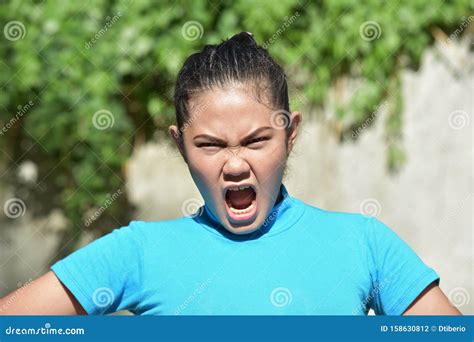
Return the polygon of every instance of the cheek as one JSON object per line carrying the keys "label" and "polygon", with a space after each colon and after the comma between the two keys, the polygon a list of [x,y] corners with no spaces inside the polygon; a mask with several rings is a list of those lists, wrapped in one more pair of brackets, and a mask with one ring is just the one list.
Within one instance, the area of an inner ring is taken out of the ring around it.
{"label": "cheek", "polygon": [[212,163],[202,158],[199,158],[195,160],[190,160],[188,165],[191,173],[194,177],[198,177],[208,183],[214,179],[215,177],[216,171],[216,167],[213,167]]}
{"label": "cheek", "polygon": [[281,169],[285,166],[287,158],[286,147],[282,142],[278,142],[268,147],[268,149],[260,155],[255,165],[259,169],[265,168],[265,172],[269,174],[273,172],[274,173],[278,173],[277,170]]}
{"label": "cheek", "polygon": [[211,193],[214,191],[220,175],[218,161],[213,160],[209,156],[205,156],[194,154],[188,158],[188,166],[190,173],[198,188],[202,189],[206,189],[205,193]]}

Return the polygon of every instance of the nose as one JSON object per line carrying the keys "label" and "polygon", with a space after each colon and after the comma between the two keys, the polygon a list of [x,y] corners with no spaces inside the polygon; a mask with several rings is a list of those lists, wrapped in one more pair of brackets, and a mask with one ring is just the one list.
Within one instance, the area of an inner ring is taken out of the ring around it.
{"label": "nose", "polygon": [[248,163],[242,158],[236,154],[231,154],[225,164],[223,168],[224,177],[225,176],[232,176],[237,177],[249,173],[250,169],[250,167]]}

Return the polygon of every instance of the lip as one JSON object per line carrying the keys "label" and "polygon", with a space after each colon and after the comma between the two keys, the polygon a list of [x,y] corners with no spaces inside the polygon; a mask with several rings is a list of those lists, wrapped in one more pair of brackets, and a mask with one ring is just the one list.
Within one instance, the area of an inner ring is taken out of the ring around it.
{"label": "lip", "polygon": [[[253,184],[249,183],[242,183],[240,184],[235,184],[229,185],[224,188],[223,195],[223,199],[228,217],[232,222],[239,223],[246,221],[254,220],[258,212],[257,192],[256,188]],[[255,192],[254,208],[247,213],[243,214],[237,214],[232,211],[227,203],[226,198],[226,194],[229,188],[238,187],[242,186],[248,186],[252,188]]]}
{"label": "lip", "polygon": [[255,185],[254,185],[250,183],[242,183],[238,184],[230,184],[224,187],[224,191],[223,192],[224,198],[229,188],[237,187],[248,186],[252,188],[255,192],[256,193],[257,193]]}

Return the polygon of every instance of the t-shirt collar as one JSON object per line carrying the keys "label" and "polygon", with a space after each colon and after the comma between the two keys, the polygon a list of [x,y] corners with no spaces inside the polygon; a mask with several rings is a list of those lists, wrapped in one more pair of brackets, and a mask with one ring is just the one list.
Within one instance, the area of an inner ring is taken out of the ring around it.
{"label": "t-shirt collar", "polygon": [[282,232],[290,228],[301,218],[304,208],[298,200],[290,196],[284,184],[281,184],[280,191],[283,199],[274,206],[260,228],[253,232],[248,234],[235,234],[228,231],[212,213],[206,204],[197,211],[202,214],[192,218],[194,220],[208,230],[230,240],[241,241],[253,240],[273,236]]}

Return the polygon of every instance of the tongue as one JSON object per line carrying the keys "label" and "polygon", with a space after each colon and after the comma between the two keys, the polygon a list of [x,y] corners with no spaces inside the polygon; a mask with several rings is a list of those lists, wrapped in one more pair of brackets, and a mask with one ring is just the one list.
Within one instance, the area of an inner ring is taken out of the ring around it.
{"label": "tongue", "polygon": [[250,206],[251,205],[254,198],[254,194],[255,194],[254,190],[250,188],[245,189],[237,191],[230,191],[232,190],[227,191],[227,196],[226,196],[229,203],[233,208],[238,209],[244,209]]}

